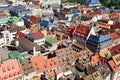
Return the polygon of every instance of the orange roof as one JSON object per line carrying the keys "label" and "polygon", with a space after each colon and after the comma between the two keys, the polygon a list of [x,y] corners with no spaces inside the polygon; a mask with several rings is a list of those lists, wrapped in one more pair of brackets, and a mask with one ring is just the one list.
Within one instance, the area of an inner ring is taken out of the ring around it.
{"label": "orange roof", "polygon": [[111,28],[109,24],[100,23],[96,24],[100,27],[110,29]]}
{"label": "orange roof", "polygon": [[10,60],[5,61],[1,64],[0,65],[0,80],[8,79],[9,80],[15,80],[17,78],[22,76],[23,74],[23,73],[20,66],[19,62],[15,59]]}
{"label": "orange roof", "polygon": [[32,37],[32,38],[37,39],[44,38],[44,34],[40,32],[33,32],[35,33],[31,33]]}
{"label": "orange roof", "polygon": [[93,65],[97,64],[100,60],[99,58],[99,54],[97,54],[91,57],[91,64]]}
{"label": "orange roof", "polygon": [[40,56],[32,57],[31,60],[33,64],[33,66],[34,66],[37,73],[39,73],[47,70],[53,68],[57,66],[59,66],[59,64],[58,57],[54,57],[49,59],[46,59],[45,56],[41,55]]}
{"label": "orange roof", "polygon": [[120,36],[116,33],[115,32],[110,34],[112,39],[114,40],[120,38]]}
{"label": "orange roof", "polygon": [[110,15],[113,17],[118,18],[120,18],[120,13],[114,12],[113,11]]}
{"label": "orange roof", "polygon": [[108,61],[108,63],[113,70],[115,72],[119,71],[118,67],[116,65],[113,60],[109,60],[111,61]]}
{"label": "orange roof", "polygon": [[78,10],[83,11],[91,11],[93,9],[91,8],[81,8]]}
{"label": "orange roof", "polygon": [[115,46],[110,49],[111,53],[115,54],[119,54],[120,52],[120,44],[119,44]]}

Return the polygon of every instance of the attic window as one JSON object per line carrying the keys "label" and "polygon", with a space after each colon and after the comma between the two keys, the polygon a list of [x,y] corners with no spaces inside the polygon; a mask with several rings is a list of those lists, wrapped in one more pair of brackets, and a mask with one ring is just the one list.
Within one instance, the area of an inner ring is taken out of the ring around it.
{"label": "attic window", "polygon": [[52,66],[52,63],[50,63],[50,66]]}
{"label": "attic window", "polygon": [[29,67],[27,67],[27,70],[29,70]]}
{"label": "attic window", "polygon": [[11,69],[9,65],[7,68],[8,68],[8,71],[12,70]]}
{"label": "attic window", "polygon": [[1,69],[4,71],[2,72],[6,72],[5,68]]}
{"label": "attic window", "polygon": [[45,68],[48,66],[44,65]]}
{"label": "attic window", "polygon": [[31,62],[28,63],[31,64]]}
{"label": "attic window", "polygon": [[24,66],[24,64],[21,65]]}
{"label": "attic window", "polygon": [[94,74],[95,77],[98,77],[96,76],[98,75]]}
{"label": "attic window", "polygon": [[13,67],[12,65],[12,69],[15,69],[14,65]]}
{"label": "attic window", "polygon": [[37,65],[37,62],[35,62],[35,65]]}
{"label": "attic window", "polygon": [[116,69],[116,66],[113,66],[114,69]]}
{"label": "attic window", "polygon": [[56,62],[54,62],[54,65],[56,65]]}
{"label": "attic window", "polygon": [[98,72],[97,74],[96,72],[96,77],[99,76]]}
{"label": "attic window", "polygon": [[39,70],[39,67],[37,67],[37,70]]}
{"label": "attic window", "polygon": [[34,67],[30,66],[31,69]]}
{"label": "attic window", "polygon": [[53,62],[53,60],[50,61]]}
{"label": "attic window", "polygon": [[115,59],[118,63],[118,58],[116,58]]}

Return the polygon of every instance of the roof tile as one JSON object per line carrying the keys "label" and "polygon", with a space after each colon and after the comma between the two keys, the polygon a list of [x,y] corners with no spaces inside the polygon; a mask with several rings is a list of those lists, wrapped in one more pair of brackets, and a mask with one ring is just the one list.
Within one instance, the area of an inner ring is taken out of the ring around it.
{"label": "roof tile", "polygon": [[10,60],[5,61],[1,64],[0,65],[0,78],[3,78],[1,79],[0,80],[4,79],[3,80],[5,79],[12,80],[13,80],[17,78],[22,76],[23,74],[22,70],[21,69],[20,63],[15,59]]}
{"label": "roof tile", "polygon": [[120,36],[116,33],[112,33],[110,34],[112,39],[114,40],[120,38]]}
{"label": "roof tile", "polygon": [[117,66],[114,62],[115,61],[112,60],[108,61],[108,63],[114,72],[120,71],[119,70]]}
{"label": "roof tile", "polygon": [[32,37],[35,39],[39,39],[45,37],[43,33],[39,32],[33,32],[35,33],[31,33]]}
{"label": "roof tile", "polygon": [[87,38],[88,35],[90,30],[89,29],[87,26],[82,25],[78,25],[74,33],[74,35],[84,38]]}
{"label": "roof tile", "polygon": [[45,59],[45,56],[39,55],[41,56],[38,56],[31,58],[31,60],[35,68],[36,72],[39,72],[37,73],[42,72],[55,67],[58,66],[59,66],[59,64],[58,57],[48,58],[50,59]]}

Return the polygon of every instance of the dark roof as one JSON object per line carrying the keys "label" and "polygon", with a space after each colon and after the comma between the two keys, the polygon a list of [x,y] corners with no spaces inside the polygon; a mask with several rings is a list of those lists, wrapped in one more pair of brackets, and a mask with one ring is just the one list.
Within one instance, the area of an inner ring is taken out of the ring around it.
{"label": "dark roof", "polygon": [[110,19],[101,19],[103,20],[98,20],[98,22],[106,23],[107,24],[109,20]]}
{"label": "dark roof", "polygon": [[59,20],[67,20],[67,18],[66,18],[64,13],[56,12],[53,14],[57,17],[58,17]]}
{"label": "dark roof", "polygon": [[92,19],[93,17],[93,15],[83,14],[81,17],[82,22],[83,21],[87,21]]}
{"label": "dark roof", "polygon": [[37,39],[39,39],[45,37],[43,33],[39,32],[33,32],[35,33],[31,33],[32,38]]}
{"label": "dark roof", "polygon": [[85,66],[79,62],[78,61],[75,65],[78,69],[82,71],[85,70]]}
{"label": "dark roof", "polygon": [[94,68],[96,67],[89,66],[87,69],[87,74],[91,74],[97,71],[98,70]]}
{"label": "dark roof", "polygon": [[120,29],[120,22],[118,22],[114,23],[114,24],[110,26],[112,30],[113,29]]}
{"label": "dark roof", "polygon": [[41,49],[40,46],[39,46],[36,44],[32,42],[25,38],[18,38],[18,39],[20,43],[20,45],[24,46],[27,50],[33,50],[33,47],[37,48],[35,49],[39,51]]}
{"label": "dark roof", "polygon": [[104,80],[111,72],[111,71],[108,65],[106,64],[101,64],[97,66],[96,65],[95,69],[99,70],[101,74],[103,77]]}
{"label": "dark roof", "polygon": [[1,32],[0,35],[0,39],[4,37],[3,36]]}
{"label": "dark roof", "polygon": [[11,32],[13,32],[25,30],[25,27],[19,27],[15,25],[13,26],[15,27],[11,27],[7,29]]}

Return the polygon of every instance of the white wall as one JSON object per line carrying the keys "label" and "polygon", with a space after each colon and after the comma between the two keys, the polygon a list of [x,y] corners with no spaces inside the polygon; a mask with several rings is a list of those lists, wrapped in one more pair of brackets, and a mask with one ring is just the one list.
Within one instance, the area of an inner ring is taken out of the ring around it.
{"label": "white wall", "polygon": [[113,80],[120,80],[120,71],[118,72],[116,72],[113,76]]}
{"label": "white wall", "polygon": [[61,4],[61,0],[41,0],[40,3],[41,4],[45,5],[50,4]]}
{"label": "white wall", "polygon": [[45,43],[45,38],[41,38],[43,39],[38,39],[34,40],[34,43],[38,43],[36,44],[41,45]]}

